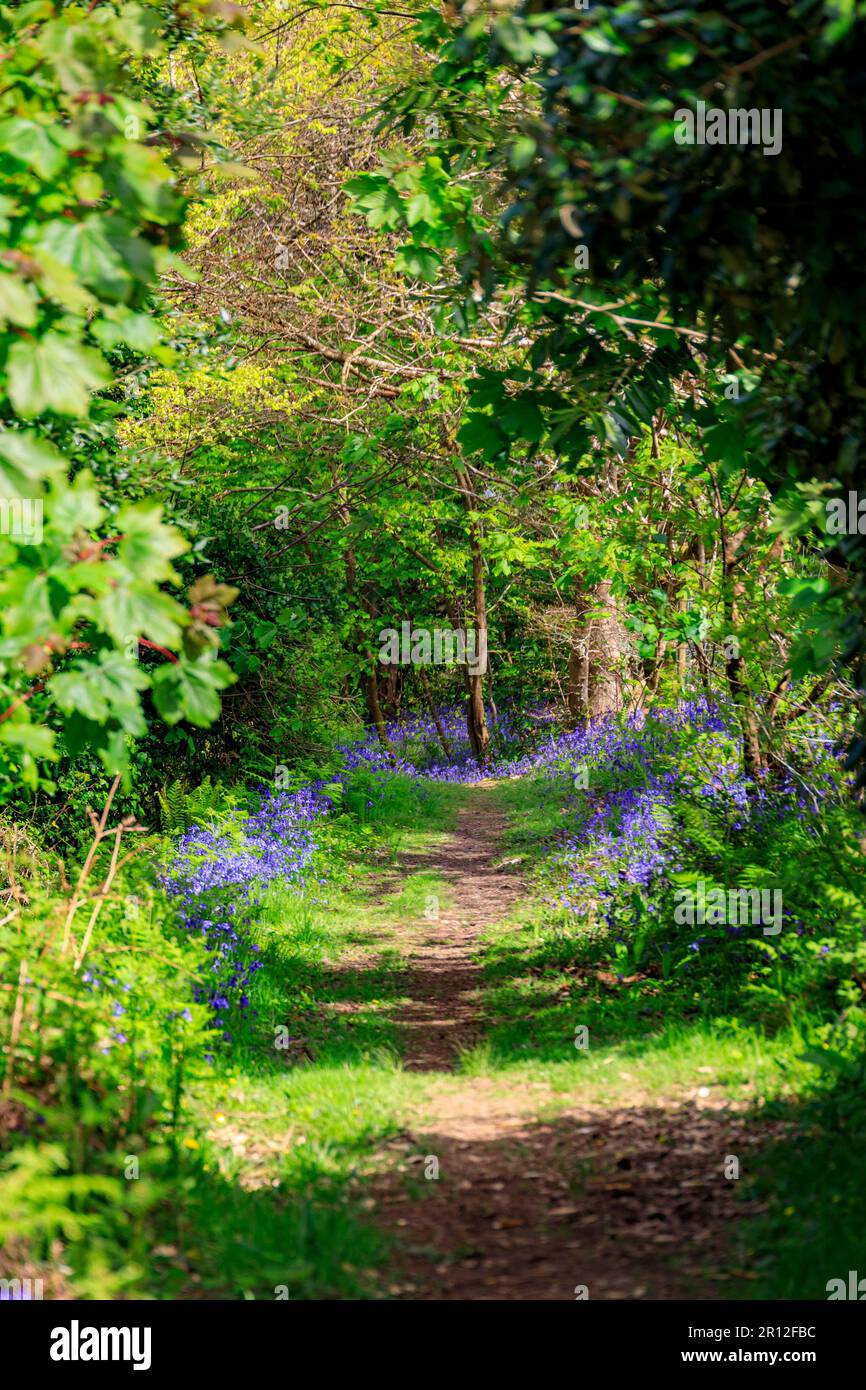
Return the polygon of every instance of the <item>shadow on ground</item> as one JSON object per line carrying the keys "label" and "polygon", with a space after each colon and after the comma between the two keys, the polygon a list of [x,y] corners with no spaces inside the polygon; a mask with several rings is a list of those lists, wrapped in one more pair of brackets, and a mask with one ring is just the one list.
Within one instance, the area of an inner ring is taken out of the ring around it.
{"label": "shadow on ground", "polygon": [[394,1140],[395,1166],[376,1186],[374,1215],[403,1247],[390,1293],[408,1299],[526,1300],[743,1298],[754,1271],[736,1267],[736,1222],[760,1208],[738,1201],[737,1181],[724,1176],[732,1154],[746,1172],[760,1147],[781,1129],[781,1121],[693,1107],[583,1108],[545,1123],[514,1116],[511,1099],[501,1112],[494,1081],[478,1078],[467,1091],[440,1098],[438,1124],[411,1144]]}

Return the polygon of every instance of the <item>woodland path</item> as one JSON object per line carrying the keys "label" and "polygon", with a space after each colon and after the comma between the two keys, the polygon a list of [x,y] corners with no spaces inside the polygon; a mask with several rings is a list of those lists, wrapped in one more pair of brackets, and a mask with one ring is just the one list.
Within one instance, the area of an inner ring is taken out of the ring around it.
{"label": "woodland path", "polygon": [[[407,962],[407,1004],[400,1015],[408,1069],[424,1073],[430,1084],[409,1129],[387,1145],[389,1162],[369,1204],[372,1218],[396,1240],[396,1269],[387,1292],[402,1298],[486,1300],[709,1298],[718,1295],[713,1273],[729,1262],[728,1227],[735,1214],[735,1185],[722,1176],[720,1156],[757,1142],[742,1117],[707,1103],[660,1102],[637,1093],[613,1106],[582,1102],[579,1089],[552,1107],[547,1083],[500,1075],[459,1074],[460,1051],[481,1041],[485,1033],[481,939],[484,929],[507,915],[525,893],[518,875],[502,856],[503,817],[493,782],[470,787],[453,834],[430,854],[403,855],[400,871],[434,870],[450,884],[450,900],[434,920],[395,925],[395,931]],[[429,1158],[438,1159],[439,1179],[424,1180]]]}

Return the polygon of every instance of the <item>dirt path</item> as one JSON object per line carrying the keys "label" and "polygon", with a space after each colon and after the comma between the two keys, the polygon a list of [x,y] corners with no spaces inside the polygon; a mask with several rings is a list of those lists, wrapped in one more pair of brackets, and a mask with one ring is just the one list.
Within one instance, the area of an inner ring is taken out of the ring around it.
{"label": "dirt path", "polygon": [[434,853],[403,855],[402,868],[408,871],[429,870],[448,880],[452,897],[450,905],[430,904],[430,917],[410,942],[404,933],[402,944],[411,957],[406,989],[411,1001],[398,1020],[408,1031],[406,1066],[419,1071],[449,1071],[457,1064],[460,1052],[477,1042],[481,1034],[479,1021],[481,968],[475,954],[481,929],[505,915],[522,894],[522,885],[514,872],[495,865],[506,820],[496,806],[494,784],[480,783],[473,788],[468,803],[461,810],[456,829],[447,844]]}
{"label": "dirt path", "polygon": [[759,1139],[745,1119],[708,1101],[659,1105],[639,1096],[619,1109],[575,1102],[550,1121],[538,1118],[550,1096],[546,1083],[454,1075],[460,1051],[482,1037],[478,937],[484,927],[507,914],[523,892],[518,875],[501,862],[504,818],[498,808],[494,783],[472,787],[452,837],[437,853],[404,857],[405,870],[433,869],[449,881],[453,901],[431,922],[404,928],[400,947],[409,955],[408,991],[411,1001],[399,1019],[408,1031],[407,1067],[439,1075],[414,1129],[390,1145],[393,1161],[372,1198],[376,1221],[396,1238],[398,1271],[388,1288],[391,1295],[411,1299],[609,1299],[737,1297],[741,1291],[718,1283],[727,1227],[734,1213],[735,1185],[723,1177],[724,1154],[745,1152]]}

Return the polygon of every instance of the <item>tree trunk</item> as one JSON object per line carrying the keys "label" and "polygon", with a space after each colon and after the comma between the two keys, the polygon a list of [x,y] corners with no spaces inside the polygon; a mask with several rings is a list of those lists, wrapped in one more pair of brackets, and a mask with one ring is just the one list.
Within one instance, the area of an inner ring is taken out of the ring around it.
{"label": "tree trunk", "polygon": [[593,591],[593,607],[602,612],[591,619],[588,654],[588,713],[591,718],[621,710],[623,702],[622,665],[625,651],[624,630],[615,600],[611,593],[611,581],[603,580]]}
{"label": "tree trunk", "polygon": [[490,739],[486,718],[483,693],[483,680],[486,661],[487,617],[482,554],[478,524],[474,517],[476,500],[470,479],[462,470],[457,470],[464,508],[469,520],[468,536],[472,570],[473,594],[473,618],[476,634],[476,651],[485,654],[485,660],[472,663],[477,668],[472,670],[468,661],[465,667],[467,688],[467,731],[476,761],[481,767],[486,762]]}
{"label": "tree trunk", "polygon": [[[391,752],[391,747],[387,734],[386,722],[382,711],[379,692],[379,688],[375,662],[371,660],[369,668],[360,678],[365,695],[369,720],[376,728],[379,740],[384,748]],[[370,657],[369,653],[365,651],[364,656]]]}
{"label": "tree trunk", "polygon": [[569,712],[573,719],[588,719],[619,711],[623,708],[623,666],[627,646],[625,629],[611,590],[611,581],[603,580],[586,594],[579,592],[576,602],[577,625],[573,635],[569,657],[567,696]]}

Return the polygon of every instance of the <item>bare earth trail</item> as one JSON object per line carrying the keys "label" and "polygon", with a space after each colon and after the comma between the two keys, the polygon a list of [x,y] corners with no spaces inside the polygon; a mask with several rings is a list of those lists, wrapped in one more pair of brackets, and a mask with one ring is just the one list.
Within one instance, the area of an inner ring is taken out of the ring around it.
{"label": "bare earth trail", "polygon": [[437,853],[403,854],[401,869],[411,872],[424,868],[448,880],[452,901],[448,906],[430,903],[430,916],[421,929],[417,945],[402,942],[411,955],[407,989],[412,1002],[399,1019],[408,1032],[406,1066],[419,1071],[450,1071],[456,1066],[461,1051],[479,1041],[483,1032],[479,1019],[480,967],[476,955],[479,934],[484,927],[506,914],[521,896],[522,886],[514,874],[495,864],[506,820],[491,800],[489,788],[495,784],[481,782],[473,790],[469,804],[462,808],[454,835]]}
{"label": "bare earth trail", "polygon": [[[407,991],[410,1001],[398,1020],[406,1031],[406,1068],[428,1074],[427,1095],[407,1131],[388,1146],[390,1161],[371,1201],[373,1219],[396,1239],[396,1270],[387,1292],[406,1299],[525,1300],[560,1299],[709,1298],[721,1291],[710,1275],[721,1267],[727,1228],[734,1214],[735,1184],[724,1179],[721,1166],[726,1152],[744,1153],[758,1141],[741,1117],[710,1102],[652,1102],[638,1093],[616,1108],[581,1102],[579,1087],[555,1105],[546,1081],[527,1082],[525,1069],[518,1075],[459,1075],[460,1052],[484,1038],[478,938],[485,927],[506,916],[525,893],[518,876],[501,858],[504,823],[493,782],[471,787],[453,835],[434,853],[403,856],[403,871],[433,871],[449,883],[451,897],[435,919],[396,927],[397,942],[408,959]],[[438,1178],[427,1178],[432,1158],[438,1162]]]}

